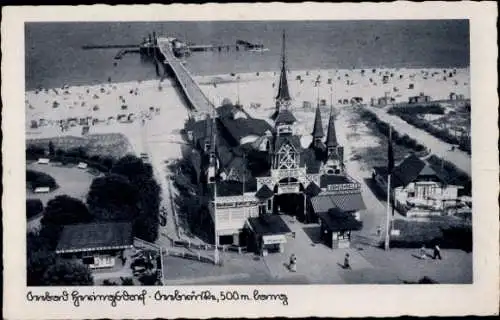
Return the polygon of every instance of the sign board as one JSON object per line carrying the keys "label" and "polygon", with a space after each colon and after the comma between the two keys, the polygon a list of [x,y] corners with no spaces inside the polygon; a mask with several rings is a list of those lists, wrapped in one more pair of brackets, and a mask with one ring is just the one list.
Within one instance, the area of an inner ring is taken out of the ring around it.
{"label": "sign board", "polygon": [[279,185],[278,188],[278,194],[291,193],[297,193],[301,190],[299,190],[299,185],[297,184],[293,184],[295,185]]}
{"label": "sign board", "polygon": [[392,230],[391,231],[391,236],[400,236],[400,230],[394,229]]}
{"label": "sign board", "polygon": [[351,190],[355,190],[360,188],[360,185],[357,183],[346,183],[342,184],[336,184],[328,185],[328,191],[340,191]]}
{"label": "sign board", "polygon": [[270,235],[266,236],[263,236],[263,244],[266,245],[275,244],[286,243],[286,237],[283,235]]}

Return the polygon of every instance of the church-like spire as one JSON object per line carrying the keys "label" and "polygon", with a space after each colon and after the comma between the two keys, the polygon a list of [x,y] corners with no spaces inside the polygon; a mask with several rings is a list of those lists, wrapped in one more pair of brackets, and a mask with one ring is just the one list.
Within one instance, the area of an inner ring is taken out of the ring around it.
{"label": "church-like spire", "polygon": [[289,91],[287,78],[286,71],[286,54],[285,43],[286,39],[285,35],[285,31],[283,31],[282,47],[281,70],[279,83],[278,92],[276,98],[277,102],[283,102],[290,101],[291,99]]}
{"label": "church-like spire", "polygon": [[320,139],[324,137],[323,127],[322,126],[321,115],[319,105],[318,105],[316,109],[315,120],[312,135],[314,139]]}
{"label": "church-like spire", "polygon": [[335,118],[333,110],[333,106],[330,113],[330,115],[328,127],[326,143],[327,148],[332,148],[337,147],[338,144],[336,135],[335,124]]}

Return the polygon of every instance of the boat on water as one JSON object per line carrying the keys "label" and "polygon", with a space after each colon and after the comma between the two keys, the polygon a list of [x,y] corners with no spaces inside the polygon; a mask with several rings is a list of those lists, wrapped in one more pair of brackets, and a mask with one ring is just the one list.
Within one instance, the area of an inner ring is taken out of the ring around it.
{"label": "boat on water", "polygon": [[250,52],[266,52],[270,50],[267,48],[253,48],[248,50]]}

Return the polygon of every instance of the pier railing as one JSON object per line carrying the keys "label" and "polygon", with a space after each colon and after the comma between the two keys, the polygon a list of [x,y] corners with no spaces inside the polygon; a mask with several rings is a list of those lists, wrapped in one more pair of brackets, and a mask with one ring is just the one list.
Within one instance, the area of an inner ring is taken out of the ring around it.
{"label": "pier railing", "polygon": [[178,81],[183,91],[193,108],[197,111],[208,113],[212,111],[213,105],[201,90],[197,83],[194,80],[192,75],[185,67],[173,54],[170,44],[167,39],[158,38],[158,47],[165,59],[163,63],[165,63],[169,65]]}

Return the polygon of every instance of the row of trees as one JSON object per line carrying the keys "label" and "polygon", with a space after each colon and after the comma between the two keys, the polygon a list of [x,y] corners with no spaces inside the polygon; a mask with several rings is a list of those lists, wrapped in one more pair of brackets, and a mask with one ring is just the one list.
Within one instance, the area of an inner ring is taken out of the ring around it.
{"label": "row of trees", "polygon": [[417,105],[413,105],[397,106],[391,107],[388,111],[389,114],[393,114],[399,116],[403,114],[407,115],[428,114],[438,114],[442,115],[445,114],[445,108],[440,105],[436,103],[437,104]]}
{"label": "row of trees", "polygon": [[[399,132],[393,129],[392,132],[392,138],[395,143],[403,146],[416,152],[421,152],[426,150],[425,146],[419,143],[414,139],[410,137],[406,134],[401,135]],[[362,120],[366,121],[370,124],[374,125],[378,131],[387,137],[389,136],[390,128],[389,124],[379,119],[376,114],[368,110],[363,109],[360,114]]]}
{"label": "row of trees", "polygon": [[126,156],[115,163],[110,173],[102,177],[95,178],[92,183],[85,204],[80,200],[64,195],[58,196],[48,202],[41,220],[41,227],[38,233],[29,233],[27,245],[28,259],[28,285],[70,285],[72,281],[76,284],[92,284],[90,273],[87,267],[82,264],[60,260],[54,254],[62,230],[65,225],[94,222],[129,221],[133,222],[133,232],[134,236],[153,243],[158,237],[160,194],[160,188],[154,179],[151,166],[134,156]]}
{"label": "row of trees", "polygon": [[452,134],[447,129],[440,129],[431,124],[426,120],[418,116],[418,114],[426,113],[445,114],[440,112],[430,112],[433,111],[438,111],[445,108],[439,106],[440,109],[432,108],[428,111],[426,106],[418,106],[414,107],[394,107],[389,109],[388,113],[396,115],[406,122],[420,129],[424,130],[435,137],[442,140],[447,143],[451,144],[458,145],[460,149],[471,154],[471,141],[469,137],[460,138]]}

